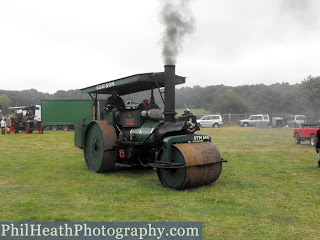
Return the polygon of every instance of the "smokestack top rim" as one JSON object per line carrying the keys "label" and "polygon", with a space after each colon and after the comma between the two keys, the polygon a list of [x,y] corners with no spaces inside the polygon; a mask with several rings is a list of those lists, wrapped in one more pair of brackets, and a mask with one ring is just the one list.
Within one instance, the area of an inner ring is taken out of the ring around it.
{"label": "smokestack top rim", "polygon": [[177,65],[173,64],[168,64],[164,65],[164,67],[175,67]]}

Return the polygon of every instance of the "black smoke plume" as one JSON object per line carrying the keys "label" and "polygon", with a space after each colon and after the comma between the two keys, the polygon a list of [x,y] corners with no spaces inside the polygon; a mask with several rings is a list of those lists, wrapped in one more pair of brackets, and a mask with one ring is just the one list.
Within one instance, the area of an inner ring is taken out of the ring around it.
{"label": "black smoke plume", "polygon": [[164,34],[162,38],[163,49],[162,50],[162,57],[164,61],[165,65],[175,65],[176,63],[178,53],[182,50],[182,44],[184,36],[193,32],[195,22],[191,11],[188,6],[190,0],[183,0],[173,1],[167,0],[164,4],[160,15],[161,21],[165,27]]}

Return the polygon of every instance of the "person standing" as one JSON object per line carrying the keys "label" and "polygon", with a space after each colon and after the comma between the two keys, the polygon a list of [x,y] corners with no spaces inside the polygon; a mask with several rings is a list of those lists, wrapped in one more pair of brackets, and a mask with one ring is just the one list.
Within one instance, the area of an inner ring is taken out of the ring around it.
{"label": "person standing", "polygon": [[320,128],[319,128],[316,134],[317,139],[317,143],[315,149],[316,147],[316,151],[318,154],[318,168],[320,168]]}
{"label": "person standing", "polygon": [[19,129],[20,121],[18,116],[17,115],[16,113],[14,120],[14,133],[17,134],[19,133]]}
{"label": "person standing", "polygon": [[2,117],[1,120],[0,124],[1,126],[1,130],[2,134],[5,134],[6,124],[5,119],[4,121],[4,117]]}
{"label": "person standing", "polygon": [[7,134],[10,134],[10,128],[12,125],[11,119],[11,115],[9,115],[6,120]]}

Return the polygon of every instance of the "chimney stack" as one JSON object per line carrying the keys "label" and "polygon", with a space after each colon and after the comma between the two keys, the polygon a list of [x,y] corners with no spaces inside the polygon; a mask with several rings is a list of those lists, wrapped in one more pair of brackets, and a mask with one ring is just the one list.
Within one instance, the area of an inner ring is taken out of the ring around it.
{"label": "chimney stack", "polygon": [[166,65],[164,66],[165,70],[165,75],[164,73],[165,81],[165,98],[164,117],[164,121],[167,122],[174,122],[175,120],[175,115],[177,114],[175,111],[175,65]]}

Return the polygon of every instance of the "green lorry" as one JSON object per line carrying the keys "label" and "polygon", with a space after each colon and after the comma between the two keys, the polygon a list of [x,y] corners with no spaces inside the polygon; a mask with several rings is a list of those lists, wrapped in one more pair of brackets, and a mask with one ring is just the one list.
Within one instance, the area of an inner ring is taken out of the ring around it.
{"label": "green lorry", "polygon": [[[41,100],[41,116],[43,128],[49,128],[53,130],[61,129],[66,130],[74,128],[74,125],[80,125],[84,124],[87,125],[93,118],[93,108],[92,101],[80,100]],[[102,103],[98,102],[99,106]]]}

